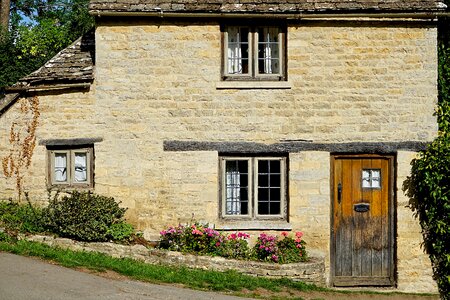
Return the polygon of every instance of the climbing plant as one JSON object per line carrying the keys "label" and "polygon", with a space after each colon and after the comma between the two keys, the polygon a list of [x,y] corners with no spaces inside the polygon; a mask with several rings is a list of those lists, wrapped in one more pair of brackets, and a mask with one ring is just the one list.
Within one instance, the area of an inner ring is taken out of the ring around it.
{"label": "climbing plant", "polygon": [[37,96],[29,98],[23,98],[19,100],[19,112],[15,119],[12,123],[9,134],[9,140],[10,146],[9,153],[2,160],[3,175],[4,174],[6,178],[14,178],[18,201],[20,202],[23,191],[24,176],[27,169],[30,167],[34,149],[36,144],[36,130],[38,125],[40,113],[39,108],[39,100]]}

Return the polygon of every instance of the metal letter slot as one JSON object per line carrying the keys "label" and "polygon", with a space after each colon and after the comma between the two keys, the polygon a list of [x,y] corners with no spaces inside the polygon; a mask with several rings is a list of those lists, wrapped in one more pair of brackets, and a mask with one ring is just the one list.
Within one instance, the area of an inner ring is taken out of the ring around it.
{"label": "metal letter slot", "polygon": [[354,205],[354,210],[357,212],[366,212],[370,210],[370,204],[366,203],[359,203]]}

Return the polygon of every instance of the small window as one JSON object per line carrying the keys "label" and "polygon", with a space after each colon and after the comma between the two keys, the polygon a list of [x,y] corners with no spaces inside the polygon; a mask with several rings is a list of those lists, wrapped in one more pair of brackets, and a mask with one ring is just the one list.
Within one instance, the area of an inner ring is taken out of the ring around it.
{"label": "small window", "polygon": [[224,56],[223,73],[223,79],[228,80],[286,80],[285,71],[284,55],[285,49],[285,29],[278,26],[249,27],[245,26],[227,26],[224,28],[223,41]]}
{"label": "small window", "polygon": [[285,158],[263,157],[221,157],[221,164],[222,204],[222,216],[225,218],[233,217],[238,218],[264,219],[265,218],[284,218],[286,205],[286,191],[285,186],[286,180],[285,169]]}
{"label": "small window", "polygon": [[73,148],[66,146],[65,147],[55,148],[53,147],[48,149],[49,165],[49,174],[48,176],[50,185],[54,187],[93,187],[93,146],[82,147],[78,148]]}
{"label": "small window", "polygon": [[379,169],[363,169],[362,172],[362,187],[365,188],[381,188],[381,170]]}

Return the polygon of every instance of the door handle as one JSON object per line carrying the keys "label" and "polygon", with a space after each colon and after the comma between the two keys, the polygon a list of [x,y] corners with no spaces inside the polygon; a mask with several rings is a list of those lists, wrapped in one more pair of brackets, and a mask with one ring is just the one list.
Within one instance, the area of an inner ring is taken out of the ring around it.
{"label": "door handle", "polygon": [[343,184],[339,183],[337,189],[338,193],[337,198],[338,196],[338,204],[342,203],[341,202],[342,192],[342,185]]}

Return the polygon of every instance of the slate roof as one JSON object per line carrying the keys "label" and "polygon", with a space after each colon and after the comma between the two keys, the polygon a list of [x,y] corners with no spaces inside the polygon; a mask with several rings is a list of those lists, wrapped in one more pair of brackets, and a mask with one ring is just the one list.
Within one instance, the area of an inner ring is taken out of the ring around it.
{"label": "slate roof", "polygon": [[43,66],[32,73],[20,79],[13,87],[28,86],[33,86],[58,83],[69,83],[92,82],[94,78],[95,52],[95,35],[93,29],[78,39],[69,46],[58,53]]}
{"label": "slate roof", "polygon": [[440,0],[328,0],[219,0],[90,0],[90,10],[92,14],[101,14],[104,12],[114,13],[135,12],[153,12],[161,10],[165,12],[192,13],[206,12],[219,13],[291,13],[344,12],[355,12],[359,11],[370,12],[415,12],[438,11],[446,8],[445,4]]}

